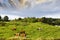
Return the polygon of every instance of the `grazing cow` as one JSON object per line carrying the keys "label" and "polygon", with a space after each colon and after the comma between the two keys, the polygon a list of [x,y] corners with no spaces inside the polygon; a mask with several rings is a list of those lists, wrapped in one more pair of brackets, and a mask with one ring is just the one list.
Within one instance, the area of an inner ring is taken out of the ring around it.
{"label": "grazing cow", "polygon": [[19,33],[16,33],[15,36],[19,36]]}
{"label": "grazing cow", "polygon": [[25,31],[21,31],[20,34],[21,37],[26,37],[26,35]]}

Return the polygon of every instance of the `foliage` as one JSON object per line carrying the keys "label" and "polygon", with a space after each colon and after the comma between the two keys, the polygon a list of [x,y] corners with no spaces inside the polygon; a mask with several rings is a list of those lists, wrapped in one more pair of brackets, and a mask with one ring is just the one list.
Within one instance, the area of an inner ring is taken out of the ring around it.
{"label": "foliage", "polygon": [[[2,21],[14,21],[19,22],[17,21],[23,22],[27,22],[32,23],[41,22],[51,25],[60,25],[60,19],[56,19],[58,18],[55,19],[53,18],[49,18],[43,17],[42,18],[30,17],[20,18],[12,20],[9,20],[9,17],[8,16],[4,16],[3,20],[1,16],[0,17],[0,23]],[[16,26],[18,25],[17,23]]]}
{"label": "foliage", "polygon": [[22,18],[18,18],[18,20],[22,20]]}
{"label": "foliage", "polygon": [[42,17],[41,20],[41,22],[46,23],[52,25],[60,25],[60,19],[56,19],[50,18]]}
{"label": "foliage", "polygon": [[0,36],[0,40],[5,40],[5,38],[1,37]]}
{"label": "foliage", "polygon": [[5,26],[6,23],[4,22],[0,22],[0,26]]}
{"label": "foliage", "polygon": [[55,23],[56,25],[60,25],[60,20],[56,20]]}
{"label": "foliage", "polygon": [[7,17],[6,15],[4,18],[4,21],[8,21],[9,19],[8,15]]}
{"label": "foliage", "polygon": [[2,17],[0,15],[0,21],[2,21]]}
{"label": "foliage", "polygon": [[37,18],[33,17],[28,17],[23,19],[22,18],[22,22],[34,22],[32,23],[37,22]]}

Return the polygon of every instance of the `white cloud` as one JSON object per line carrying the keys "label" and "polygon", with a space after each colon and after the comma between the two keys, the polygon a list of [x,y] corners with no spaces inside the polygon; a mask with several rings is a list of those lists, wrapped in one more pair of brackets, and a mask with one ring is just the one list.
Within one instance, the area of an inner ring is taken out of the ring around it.
{"label": "white cloud", "polygon": [[40,4],[48,1],[46,0],[36,0],[35,2],[36,4]]}
{"label": "white cloud", "polygon": [[[22,2],[20,2],[18,0],[14,0],[14,4],[16,4],[16,7],[19,8],[16,10],[16,8],[14,10],[13,7],[10,8],[10,6],[9,6],[10,9],[6,8],[6,9],[8,9],[7,11],[4,8],[0,8],[3,9],[3,10],[0,10],[0,14],[4,13],[3,14],[9,14],[13,16],[16,16],[16,15],[19,16],[20,15],[20,16],[23,15],[25,17],[25,16],[31,16],[32,15],[32,16],[41,16],[41,15],[47,15],[47,16],[56,17],[56,15],[55,16],[52,16],[52,14],[59,14],[60,13],[60,0],[39,0],[37,1],[37,0],[27,0],[26,2],[25,0],[21,0]],[[23,6],[24,8],[21,9],[21,7],[20,6]],[[7,2],[5,2],[7,6]],[[20,9],[20,10],[18,11],[18,9]],[[57,15],[58,18],[59,16]],[[49,13],[49,15],[47,15]],[[21,4],[21,5],[20,4]],[[20,5],[20,6],[19,5]],[[3,11],[4,10],[4,11]],[[58,12],[59,12],[59,13]],[[13,14],[13,15],[12,14]],[[14,17],[13,18],[14,18]]]}

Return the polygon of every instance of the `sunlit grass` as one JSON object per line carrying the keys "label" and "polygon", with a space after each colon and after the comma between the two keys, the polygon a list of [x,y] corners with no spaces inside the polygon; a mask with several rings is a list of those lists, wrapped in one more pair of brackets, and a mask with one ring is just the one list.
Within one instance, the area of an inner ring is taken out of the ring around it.
{"label": "sunlit grass", "polygon": [[[34,40],[38,38],[60,38],[60,27],[57,27],[50,25],[39,22],[35,23],[30,23],[22,22],[18,22],[12,23],[14,22],[8,22],[10,23],[6,23],[6,25],[2,27],[1,25],[0,28],[0,37],[7,38],[5,39],[16,36],[13,34],[18,33],[22,30],[26,30],[25,31],[27,35],[26,37],[29,38],[33,38]],[[11,30],[14,28],[16,28],[16,30]],[[40,27],[40,31],[39,29]]]}

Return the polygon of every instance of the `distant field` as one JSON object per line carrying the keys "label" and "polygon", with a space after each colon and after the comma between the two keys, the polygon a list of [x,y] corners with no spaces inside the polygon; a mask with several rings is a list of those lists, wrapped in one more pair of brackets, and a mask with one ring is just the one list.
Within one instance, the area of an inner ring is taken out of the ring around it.
{"label": "distant field", "polygon": [[[33,40],[39,40],[39,38],[44,38],[42,39],[47,38],[60,38],[60,27],[57,27],[50,25],[39,22],[34,23],[22,22],[5,22],[6,24],[4,26],[0,25],[0,39],[4,38],[6,39],[2,39],[4,40],[7,39],[6,40],[11,37],[14,37],[16,33],[18,33],[23,30],[26,32],[26,36],[27,38],[31,38]],[[16,30],[13,30],[13,28],[16,28]]]}

